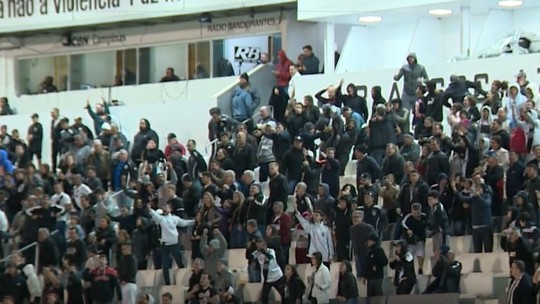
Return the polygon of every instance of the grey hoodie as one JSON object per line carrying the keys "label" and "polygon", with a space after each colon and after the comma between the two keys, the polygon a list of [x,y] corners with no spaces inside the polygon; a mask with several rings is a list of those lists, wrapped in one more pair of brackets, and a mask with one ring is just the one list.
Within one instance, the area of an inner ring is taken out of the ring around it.
{"label": "grey hoodie", "polygon": [[[224,237],[221,233],[217,233],[219,234],[213,236],[216,237],[208,242],[208,236],[205,234],[202,235],[200,241],[200,248],[204,258],[205,264],[205,270],[210,274],[212,278],[216,278],[217,266],[217,262],[221,259],[226,259],[227,243]],[[214,249],[212,251],[208,250],[210,246]]]}
{"label": "grey hoodie", "polygon": [[410,53],[407,58],[411,57],[415,59],[415,63],[412,65],[407,64],[403,65],[399,72],[394,78],[395,81],[399,81],[404,76],[404,81],[403,90],[406,94],[410,96],[414,96],[419,83],[418,80],[422,78],[426,80],[429,79],[426,71],[424,67],[418,63],[417,57],[415,53]]}

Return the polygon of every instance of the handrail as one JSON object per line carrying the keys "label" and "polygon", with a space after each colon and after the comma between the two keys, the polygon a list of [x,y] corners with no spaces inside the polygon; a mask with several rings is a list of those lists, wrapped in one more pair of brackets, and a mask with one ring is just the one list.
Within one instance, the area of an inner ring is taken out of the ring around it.
{"label": "handrail", "polygon": [[[208,147],[213,146],[213,150],[212,148],[213,153],[215,153],[217,152],[217,148],[219,140],[219,139],[215,138],[217,139],[215,139],[211,141],[207,144],[205,146],[205,154],[208,155]],[[214,156],[215,155],[210,155],[210,159],[212,159]]]}
{"label": "handrail", "polygon": [[[36,241],[32,243],[23,247],[23,248],[16,250],[17,253],[21,253],[35,246],[36,248],[35,258],[34,265],[36,269],[38,268],[39,254],[39,247],[37,246],[38,242]],[[10,260],[13,255],[14,254],[11,254],[6,257],[0,260],[0,263],[3,263]],[[60,231],[56,230],[51,233],[50,233],[49,237],[54,235],[58,233]]]}

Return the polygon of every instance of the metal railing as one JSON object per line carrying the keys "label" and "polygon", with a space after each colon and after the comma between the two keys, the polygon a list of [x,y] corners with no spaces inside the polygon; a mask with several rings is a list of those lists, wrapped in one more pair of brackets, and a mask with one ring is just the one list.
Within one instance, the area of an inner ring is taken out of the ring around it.
{"label": "metal railing", "polygon": [[[34,264],[35,269],[38,269],[39,265],[39,260],[40,248],[37,241],[27,245],[22,248],[15,250],[15,252],[21,254],[26,251],[35,247],[35,251]],[[4,263],[10,260],[14,254],[12,253],[0,260],[0,263]],[[52,232],[51,232],[49,236],[50,237],[55,236],[60,231],[56,230]]]}

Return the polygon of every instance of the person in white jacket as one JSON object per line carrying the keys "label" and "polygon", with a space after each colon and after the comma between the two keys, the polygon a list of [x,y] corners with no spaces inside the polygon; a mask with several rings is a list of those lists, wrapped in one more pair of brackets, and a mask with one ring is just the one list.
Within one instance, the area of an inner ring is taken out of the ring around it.
{"label": "person in white jacket", "polygon": [[32,302],[33,303],[36,298],[40,298],[42,294],[42,287],[34,268],[35,267],[31,264],[27,264],[27,265],[23,267],[23,271],[27,279],[26,280],[27,287],[30,295],[30,302]]}
{"label": "person in white jacket", "polygon": [[331,286],[332,280],[329,268],[325,264],[324,266],[322,255],[320,252],[314,252],[311,257],[312,261],[312,266],[314,270],[312,274],[308,278],[308,299],[313,303],[315,299],[317,304],[326,304],[330,302],[329,300],[330,296],[329,293]]}
{"label": "person in white jacket", "polygon": [[308,257],[312,257],[314,252],[320,252],[322,255],[322,260],[328,267],[334,256],[334,250],[332,234],[328,226],[324,225],[323,220],[322,212],[318,210],[313,211],[313,223],[307,220],[299,213],[297,204],[295,204],[295,215],[303,229],[310,235],[310,243],[308,253]]}

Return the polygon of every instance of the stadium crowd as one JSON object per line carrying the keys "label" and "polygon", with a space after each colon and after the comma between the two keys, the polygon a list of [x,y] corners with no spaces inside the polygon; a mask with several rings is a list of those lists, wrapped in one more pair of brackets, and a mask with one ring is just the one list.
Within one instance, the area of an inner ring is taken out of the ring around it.
{"label": "stadium crowd", "polygon": [[[535,271],[539,247],[540,197],[540,119],[537,111],[538,85],[528,82],[522,71],[514,82],[494,81],[486,92],[479,85],[452,75],[449,87],[439,91],[413,53],[394,79],[404,78],[403,97],[386,101],[380,86],[372,87],[370,102],[358,95],[355,84],[330,86],[311,96],[295,96],[295,82],[308,67],[292,63],[282,50],[275,71],[277,83],[267,104],[257,109],[257,93],[244,74],[231,100],[233,116],[229,117],[218,108],[209,109],[208,138],[215,145],[209,159],[197,150],[197,143],[189,138],[184,146],[173,133],[168,134],[166,149],[160,150],[160,138],[147,119],[140,119],[139,132],[128,141],[117,118],[110,114],[106,100],[86,108],[95,125],[86,127],[79,116],[71,122],[57,109],[51,110],[52,130],[43,130],[36,113],[26,134],[0,127],[0,243],[11,250],[0,275],[0,299],[5,303],[135,303],[176,303],[168,292],[159,299],[138,291],[136,280],[137,270],[163,269],[164,284],[171,285],[169,270],[174,262],[180,269],[191,265],[193,270],[185,298],[192,303],[239,303],[235,275],[226,256],[227,249],[244,248],[249,281],[263,283],[261,303],[269,303],[269,291],[275,287],[284,303],[329,303],[331,280],[338,280],[337,298],[343,303],[359,303],[357,280],[367,285],[367,296],[381,296],[386,267],[393,269],[396,294],[410,294],[424,270],[426,238],[431,238],[436,261],[431,272],[435,278],[422,293],[459,293],[461,265],[449,245],[449,236],[472,235],[474,252],[492,252],[495,232],[501,232],[501,244],[508,253],[511,267],[508,303],[536,303],[540,273]],[[306,281],[297,273],[296,264],[310,263],[314,270]],[[357,173],[352,182],[345,183],[347,166],[354,159]],[[50,143],[52,154],[50,165],[42,158],[42,145]],[[190,262],[183,253],[182,237],[190,239]],[[341,263],[339,278],[331,278],[330,263]],[[394,240],[393,252],[385,252],[380,245],[382,240]],[[304,47],[304,62],[314,61],[311,46]],[[450,107],[450,114],[445,117],[443,107]],[[37,241],[37,246],[19,250]]]}

